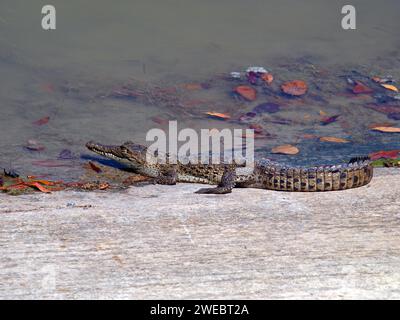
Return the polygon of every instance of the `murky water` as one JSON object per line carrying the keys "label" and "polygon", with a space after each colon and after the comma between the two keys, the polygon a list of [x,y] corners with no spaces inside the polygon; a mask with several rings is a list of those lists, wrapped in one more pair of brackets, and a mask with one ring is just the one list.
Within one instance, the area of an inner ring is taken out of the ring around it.
{"label": "murky water", "polygon": [[[376,123],[388,123],[393,126],[400,126],[399,120],[389,114],[396,113],[400,105],[394,94],[372,83],[369,78],[374,75],[400,79],[400,44],[398,39],[400,2],[396,0],[373,1],[367,0],[351,1],[357,11],[357,30],[346,31],[341,28],[341,8],[348,1],[292,0],[151,1],[143,0],[121,0],[114,4],[106,0],[67,1],[50,1],[57,8],[57,30],[45,31],[40,28],[42,1],[2,0],[0,4],[0,61],[1,79],[0,94],[1,112],[0,167],[13,168],[24,174],[50,173],[52,177],[73,180],[79,176],[88,153],[83,146],[87,140],[96,140],[106,143],[120,143],[129,139],[144,143],[146,131],[155,127],[167,128],[166,121],[177,119],[181,127],[204,128],[247,128],[253,124],[262,127],[264,137],[256,140],[257,154],[292,163],[319,163],[340,161],[355,155],[381,150],[400,149],[399,134],[385,134],[371,131],[369,125]],[[247,81],[230,81],[225,77],[232,71],[241,71],[252,65],[261,65],[271,71],[275,79],[271,87],[255,86],[258,93],[256,101],[248,102],[236,99],[232,94],[233,88]],[[292,98],[280,94],[280,83],[293,79],[306,80],[310,90],[304,97]],[[275,114],[266,113],[244,121],[241,116],[265,101],[277,103],[280,109]],[[294,144],[301,152],[295,156],[271,155],[271,148],[283,144]],[[370,95],[353,95],[348,79],[363,82],[375,90]],[[229,121],[214,120],[204,115],[208,110],[232,115]],[[331,136],[346,139],[350,143],[320,143],[318,137]],[[337,122],[321,126],[321,119],[340,114]],[[59,159],[61,150],[72,151],[72,159]],[[120,97],[129,90],[137,93],[136,97]],[[46,117],[49,121],[40,125],[36,121]]]}

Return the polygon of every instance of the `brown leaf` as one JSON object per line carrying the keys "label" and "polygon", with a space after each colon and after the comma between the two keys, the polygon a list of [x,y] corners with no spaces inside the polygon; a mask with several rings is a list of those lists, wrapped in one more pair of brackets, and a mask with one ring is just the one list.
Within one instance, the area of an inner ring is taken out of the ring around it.
{"label": "brown leaf", "polygon": [[89,165],[91,169],[95,171],[97,173],[98,173],[102,172],[101,168],[97,166],[97,165],[90,161],[89,160]]}
{"label": "brown leaf", "polygon": [[244,98],[249,101],[254,101],[256,98],[256,91],[255,89],[248,86],[241,85],[243,86],[238,86],[235,88],[235,92],[242,96]]}
{"label": "brown leaf", "polygon": [[343,143],[348,143],[351,142],[347,140],[342,138],[330,137],[322,137],[321,136],[320,141],[325,142]]}
{"label": "brown leaf", "polygon": [[359,81],[354,82],[356,83],[352,90],[353,93],[356,94],[365,94],[372,93],[373,91],[372,89],[366,86],[366,85]]}
{"label": "brown leaf", "polygon": [[35,125],[41,126],[47,124],[49,122],[50,118],[51,117],[47,116],[45,117],[44,117],[38,120],[33,122],[34,126]]}
{"label": "brown leaf", "polygon": [[283,92],[289,95],[295,96],[299,96],[303,95],[307,92],[308,88],[306,83],[304,81],[300,80],[294,80],[285,83],[281,85],[281,88]]}
{"label": "brown leaf", "polygon": [[275,147],[272,149],[272,153],[286,154],[290,155],[294,155],[298,153],[299,153],[299,149],[296,147],[292,145],[286,144],[288,145],[283,145]]}
{"label": "brown leaf", "polygon": [[371,129],[373,130],[382,132],[393,133],[400,133],[400,128],[396,127],[375,127]]}

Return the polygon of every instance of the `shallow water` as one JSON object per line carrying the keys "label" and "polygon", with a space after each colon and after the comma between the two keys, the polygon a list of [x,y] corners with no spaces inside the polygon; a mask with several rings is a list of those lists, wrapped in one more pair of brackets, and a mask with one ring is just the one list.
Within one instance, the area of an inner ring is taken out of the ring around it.
{"label": "shallow water", "polygon": [[[129,139],[144,143],[146,131],[155,127],[166,128],[165,120],[178,119],[181,128],[248,128],[253,122],[261,126],[269,137],[256,140],[257,157],[266,156],[282,161],[300,164],[340,162],[352,156],[381,150],[400,149],[399,134],[384,134],[370,131],[369,124],[390,122],[394,126],[400,126],[399,120],[388,119],[388,112],[378,112],[365,106],[372,104],[400,107],[400,101],[378,101],[372,94],[366,97],[352,96],[345,76],[371,84],[367,78],[374,75],[400,77],[400,45],[398,39],[400,3],[396,0],[375,1],[371,0],[351,1],[357,10],[357,30],[345,31],[340,26],[341,8],[347,1],[294,0],[214,1],[168,1],[122,0],[113,5],[104,0],[70,1],[51,1],[57,10],[57,30],[44,32],[40,26],[42,1],[15,1],[3,0],[0,4],[0,63],[1,77],[0,96],[1,110],[0,125],[2,129],[0,167],[13,168],[24,174],[49,173],[52,177],[73,180],[80,176],[88,154],[84,147],[85,141],[96,140],[106,143],[120,143]],[[270,91],[260,86],[257,100],[253,102],[237,101],[231,93],[235,86],[243,83],[226,80],[226,75],[233,71],[241,71],[252,65],[264,66],[273,73],[275,79]],[[310,86],[309,92],[302,98],[290,98],[280,95],[279,84],[289,79],[304,79]],[[264,114],[248,121],[235,121],[242,115],[263,102],[277,102],[280,106],[279,113]],[[287,143],[296,145],[301,151],[296,156],[271,155],[271,147]],[[123,99],[112,94],[124,86],[142,92],[139,98]],[[213,120],[203,114],[208,111],[228,113],[232,116],[230,121]],[[346,138],[351,143],[322,143],[317,140],[322,136]],[[341,114],[337,122],[324,126],[320,122],[322,115],[331,116]],[[44,147],[42,151],[29,151],[25,147],[30,139]],[[71,150],[74,159],[56,160],[63,149]],[[395,96],[390,92],[374,86],[375,94]],[[39,126],[32,123],[44,117],[49,117],[49,123]],[[187,89],[186,84],[203,83],[200,90]],[[317,138],[303,138],[311,134]]]}

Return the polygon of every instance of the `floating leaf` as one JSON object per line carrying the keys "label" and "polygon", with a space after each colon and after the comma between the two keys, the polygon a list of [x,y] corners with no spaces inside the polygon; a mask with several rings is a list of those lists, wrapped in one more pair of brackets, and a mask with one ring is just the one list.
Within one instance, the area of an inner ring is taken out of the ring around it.
{"label": "floating leaf", "polygon": [[248,86],[246,86],[242,85],[235,88],[235,92],[242,96],[244,98],[249,101],[254,101],[256,98],[256,91],[255,89]]}
{"label": "floating leaf", "polygon": [[206,112],[206,113],[209,117],[221,120],[225,120],[230,119],[230,116],[226,114],[214,112]]}
{"label": "floating leaf", "polygon": [[372,93],[373,91],[373,90],[361,82],[356,80],[355,85],[352,90],[353,93],[356,94],[365,94]]}
{"label": "floating leaf", "polygon": [[399,92],[398,88],[396,86],[387,84],[381,84],[381,86],[387,89],[395,92]]}
{"label": "floating leaf", "polygon": [[184,87],[185,89],[193,91],[202,89],[203,88],[201,84],[195,83],[188,83],[190,84],[185,84]]}
{"label": "floating leaf", "polygon": [[283,92],[289,95],[295,96],[299,96],[303,95],[307,92],[308,88],[306,83],[304,81],[300,80],[293,80],[295,81],[290,81],[285,83],[281,85],[281,88]]}
{"label": "floating leaf", "polygon": [[274,78],[272,74],[270,73],[263,73],[261,76],[261,78],[265,83],[270,84],[273,82]]}
{"label": "floating leaf", "polygon": [[381,123],[373,123],[368,126],[369,129],[372,129],[376,127],[390,127],[394,125],[394,123],[392,122],[385,122]]}
{"label": "floating leaf", "polygon": [[31,151],[41,151],[45,150],[45,147],[37,142],[36,140],[30,139],[24,147],[28,150]]}
{"label": "floating leaf", "polygon": [[47,124],[49,122],[50,118],[51,117],[47,116],[45,117],[44,117],[38,120],[33,122],[34,126],[35,125],[41,126]]}
{"label": "floating leaf", "polygon": [[323,125],[327,125],[331,123],[338,121],[336,120],[341,116],[339,115],[333,115],[335,116],[327,117],[326,117],[321,120],[321,124]]}
{"label": "floating leaf", "polygon": [[277,153],[281,154],[294,155],[298,153],[299,153],[299,149],[293,145],[287,144],[288,145],[283,145],[275,147],[272,149],[272,153]]}
{"label": "floating leaf", "polygon": [[373,130],[382,132],[393,133],[400,133],[400,128],[396,127],[375,127],[371,129]]}
{"label": "floating leaf", "polygon": [[101,168],[97,166],[97,165],[90,161],[88,163],[91,169],[97,173],[98,173],[102,172]]}
{"label": "floating leaf", "polygon": [[400,150],[391,150],[387,151],[380,151],[372,153],[369,155],[370,159],[374,161],[375,160],[384,158],[385,159],[395,159],[399,158]]}
{"label": "floating leaf", "polygon": [[168,124],[169,121],[167,119],[157,116],[155,116],[151,118],[152,121],[158,124],[163,125]]}
{"label": "floating leaf", "polygon": [[322,137],[321,136],[320,141],[325,142],[342,143],[347,143],[351,142],[347,140],[346,139],[334,137],[329,137],[330,136],[326,137]]}
{"label": "floating leaf", "polygon": [[66,149],[63,149],[60,153],[58,157],[58,159],[63,160],[70,160],[75,158],[75,157],[70,150]]}
{"label": "floating leaf", "polygon": [[32,161],[32,164],[36,166],[47,167],[72,167],[73,165],[69,160],[68,162],[61,160],[54,160],[51,159],[47,160],[38,160]]}
{"label": "floating leaf", "polygon": [[278,104],[270,102],[266,102],[268,103],[263,103],[256,106],[252,111],[252,112],[257,113],[275,113],[279,111],[280,110],[280,106]]}

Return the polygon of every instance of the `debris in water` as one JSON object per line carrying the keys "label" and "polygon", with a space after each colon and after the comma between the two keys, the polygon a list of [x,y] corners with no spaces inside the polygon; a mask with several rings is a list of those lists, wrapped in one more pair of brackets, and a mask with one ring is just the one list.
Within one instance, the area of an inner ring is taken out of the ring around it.
{"label": "debris in water", "polygon": [[304,81],[300,80],[295,80],[287,82],[286,82],[283,84],[281,86],[282,91],[287,94],[293,96],[299,96],[303,95],[307,92],[308,88],[306,83]]}
{"label": "debris in water", "polygon": [[400,128],[396,127],[376,127],[372,128],[372,130],[377,131],[388,133],[400,133]]}
{"label": "debris in water", "polygon": [[284,145],[283,145],[275,147],[272,149],[272,153],[285,154],[290,155],[294,155],[298,153],[299,153],[299,149],[296,147],[292,145],[288,144]]}
{"label": "debris in water", "polygon": [[33,122],[34,125],[41,126],[47,124],[49,122],[50,118],[51,117],[48,116],[44,117],[38,120]]}
{"label": "debris in water", "polygon": [[342,138],[332,137],[322,137],[319,139],[321,142],[325,142],[342,143],[348,143],[351,142],[347,140]]}
{"label": "debris in water", "polygon": [[234,91],[244,98],[249,101],[253,101],[256,100],[256,91],[255,89],[248,86],[242,85],[241,86],[237,86]]}

